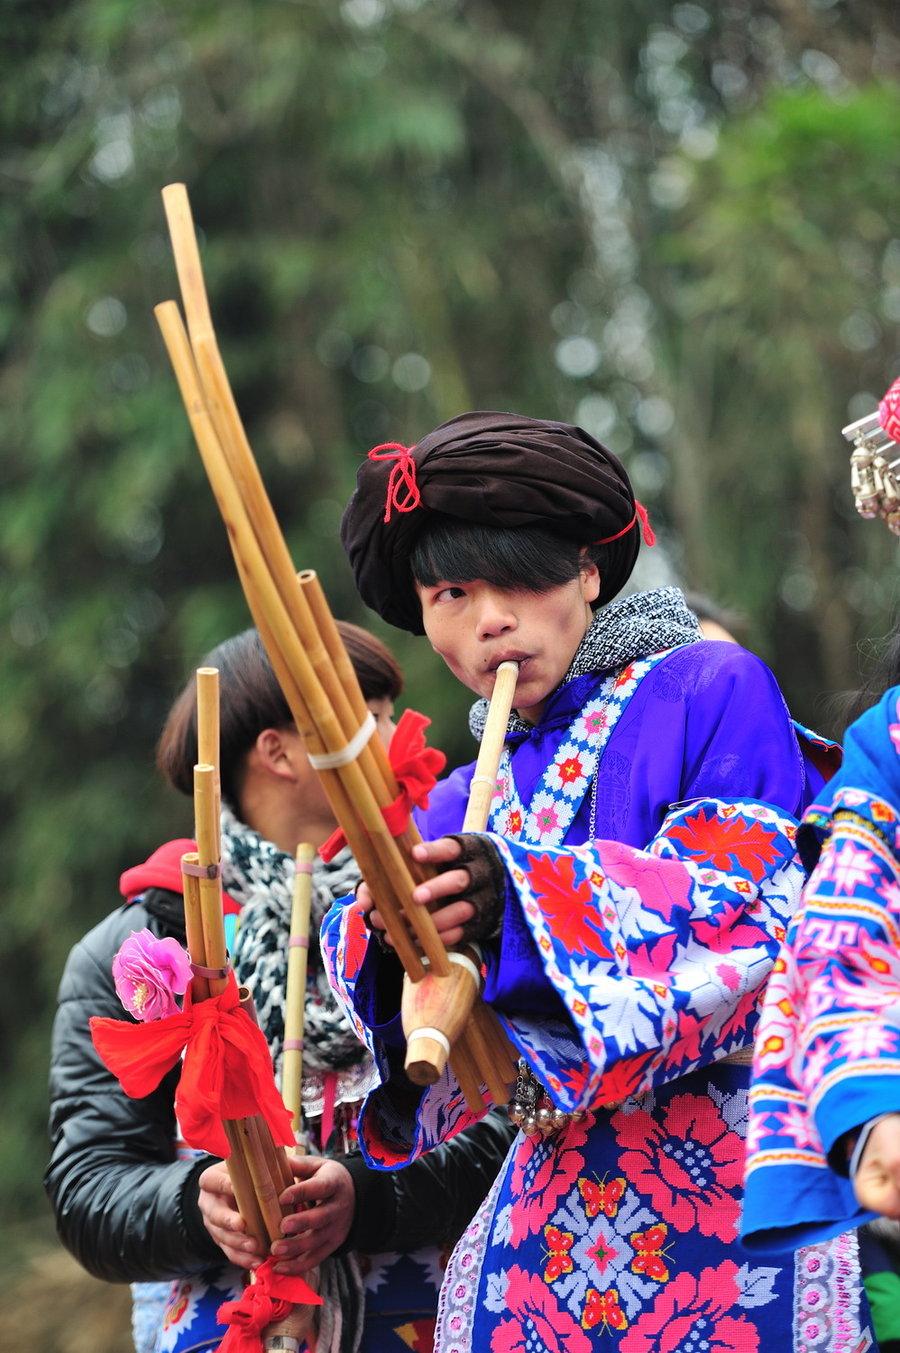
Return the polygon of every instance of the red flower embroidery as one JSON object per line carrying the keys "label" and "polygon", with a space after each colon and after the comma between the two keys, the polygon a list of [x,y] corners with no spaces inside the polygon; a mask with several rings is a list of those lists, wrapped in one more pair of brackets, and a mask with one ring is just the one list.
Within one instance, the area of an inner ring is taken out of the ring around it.
{"label": "red flower embroidery", "polygon": [[603,943],[597,926],[598,918],[596,908],[591,907],[592,890],[586,879],[575,885],[575,860],[569,855],[557,856],[545,854],[528,856],[529,882],[553,931],[554,937],[568,952],[588,953],[597,958],[611,958],[611,953]]}
{"label": "red flower embroidery", "polygon": [[583,777],[584,771],[581,759],[577,755],[566,758],[556,765],[556,772],[562,785],[570,784]]}
{"label": "red flower embroidery", "polygon": [[656,1214],[664,1216],[677,1231],[686,1232],[696,1226],[703,1235],[730,1238],[737,1235],[744,1159],[744,1141],[727,1125],[712,1102],[703,1096],[686,1094],[675,1097],[666,1108],[663,1123],[657,1123],[644,1109],[616,1117],[614,1124],[618,1141],[624,1149],[618,1163],[633,1188],[650,1199]]}
{"label": "red flower embroidery", "polygon": [[711,1353],[758,1353],[759,1333],[755,1325],[744,1316],[737,1304],[741,1295],[736,1280],[738,1266],[730,1260],[724,1262],[716,1269],[706,1268],[698,1276],[684,1272],[661,1290],[651,1310],[639,1316],[620,1342],[621,1353],[678,1353],[690,1340],[693,1346],[704,1347]]}
{"label": "red flower embroidery", "polygon": [[349,983],[354,982],[358,977],[364,961],[371,936],[365,925],[362,911],[358,905],[352,904],[345,913],[345,931],[344,978]]}
{"label": "red flower embroidery", "polygon": [[510,1243],[515,1247],[530,1235],[537,1235],[543,1231],[547,1218],[553,1215],[559,1203],[573,1188],[584,1166],[584,1148],[588,1125],[594,1121],[589,1114],[583,1119],[572,1123],[564,1134],[546,1139],[525,1138],[516,1151],[510,1187],[518,1202],[511,1215]]}
{"label": "red flower embroidery", "polygon": [[557,1353],[591,1353],[592,1342],[570,1315],[556,1300],[551,1289],[535,1274],[529,1274],[515,1265],[508,1271],[505,1301],[509,1313],[493,1331],[490,1345],[491,1353],[531,1353],[535,1348],[552,1349]]}
{"label": "red flower embroidery", "polygon": [[725,820],[713,810],[708,813],[701,807],[695,814],[686,818],[681,824],[670,827],[666,836],[680,844],[695,862],[709,864],[715,868],[727,871],[735,868],[746,872],[755,880],[763,879],[767,866],[775,862],[781,853],[777,844],[778,830],[767,830],[760,822],[750,822],[739,816]]}

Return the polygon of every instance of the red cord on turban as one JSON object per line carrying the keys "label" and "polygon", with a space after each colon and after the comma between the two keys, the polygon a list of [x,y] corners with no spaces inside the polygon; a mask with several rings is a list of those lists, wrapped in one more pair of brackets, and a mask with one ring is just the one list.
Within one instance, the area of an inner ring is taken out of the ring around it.
{"label": "red cord on turban", "polygon": [[263,1115],[277,1145],[295,1146],[290,1116],[275,1085],[270,1054],[265,1037],[246,1010],[242,1010],[235,978],[231,975],[224,993],[194,1004],[188,988],[181,1013],[141,1024],[94,1016],[90,1021],[91,1037],[99,1056],[130,1098],[143,1098],[157,1088],[163,1076],[177,1064],[184,1049],[184,1062],[174,1102],[185,1141],[192,1147],[225,1158],[231,1151],[221,1121]]}

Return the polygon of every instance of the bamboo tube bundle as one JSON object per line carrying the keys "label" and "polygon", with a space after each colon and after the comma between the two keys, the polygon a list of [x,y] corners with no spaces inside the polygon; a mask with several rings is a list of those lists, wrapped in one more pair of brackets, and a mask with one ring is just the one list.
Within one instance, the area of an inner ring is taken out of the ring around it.
{"label": "bamboo tube bundle", "polygon": [[[459,980],[460,963],[453,963],[426,908],[408,904],[412,888],[428,874],[412,859],[411,846],[420,839],[411,821],[400,837],[393,836],[383,814],[398,798],[398,786],[324,596],[313,571],[295,572],[244,432],[216,344],[185,186],[174,183],[162,191],[187,321],[187,332],[174,300],[154,308],[202,459],[227,532],[245,597],[287,701],[335,815],[377,902],[409,980],[420,983],[428,970],[430,986],[439,977],[455,988],[452,1066],[470,1108],[483,1109],[482,1083],[496,1102],[504,1102],[516,1072],[516,1054],[493,1012],[480,1001],[475,980]],[[437,1080],[447,1059],[448,1040],[444,1034],[409,1070],[423,1085]]]}
{"label": "bamboo tube bundle", "polygon": [[[209,759],[194,767],[194,804],[197,851],[182,857],[187,945],[196,972],[192,982],[192,999],[198,1002],[221,993],[227,984],[229,963],[224,927],[221,885],[219,743],[219,700],[218,671],[212,667],[197,670],[197,720],[198,754]],[[270,1245],[280,1237],[284,1212],[278,1199],[294,1179],[284,1147],[276,1143],[262,1113],[243,1118],[222,1121],[230,1149],[227,1164],[237,1205],[250,1233]],[[283,1319],[265,1329],[264,1347],[298,1350],[312,1324],[316,1307],[297,1303]],[[240,988],[241,1005],[255,1019],[249,990]]]}
{"label": "bamboo tube bundle", "polygon": [[[218,769],[218,730],[219,726],[218,671],[203,667],[197,671],[197,709],[198,753],[211,759],[194,767],[194,796],[196,855],[183,857],[187,943],[194,966],[206,970],[193,978],[192,997],[200,1000],[220,994],[226,986],[229,961],[224,930],[221,882],[220,834],[220,793]],[[258,1114],[252,1118],[226,1121],[223,1125],[232,1150],[228,1162],[239,1210],[254,1235],[271,1243],[281,1235],[282,1212],[277,1198],[294,1180],[283,1147],[276,1146],[265,1118]],[[242,1004],[250,1003],[249,992],[241,990]]]}

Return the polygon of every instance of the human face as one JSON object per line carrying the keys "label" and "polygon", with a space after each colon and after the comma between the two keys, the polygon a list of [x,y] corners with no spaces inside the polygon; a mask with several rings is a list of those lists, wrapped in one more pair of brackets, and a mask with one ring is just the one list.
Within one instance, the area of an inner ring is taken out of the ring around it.
{"label": "human face", "polygon": [[482,580],[459,582],[444,579],[431,586],[417,585],[425,631],[432,646],[462,683],[481,696],[491,697],[498,665],[509,659],[520,664],[514,704],[519,714],[533,724],[539,719],[548,698],[562,680],[591,620],[590,603],[599,595],[600,579],[596,565],[583,557],[581,571],[576,579],[542,592],[502,589]]}

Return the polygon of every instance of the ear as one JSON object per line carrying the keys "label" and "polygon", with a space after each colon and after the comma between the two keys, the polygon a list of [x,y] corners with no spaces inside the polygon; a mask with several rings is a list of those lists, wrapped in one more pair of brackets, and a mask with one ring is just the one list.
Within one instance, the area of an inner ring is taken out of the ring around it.
{"label": "ear", "polygon": [[296,777],[293,758],[294,748],[285,729],[266,728],[260,732],[254,745],[254,751],[260,767],[273,776],[294,781]]}
{"label": "ear", "polygon": [[583,600],[588,604],[596,600],[600,592],[601,580],[598,568],[595,562],[588,557],[586,548],[581,554],[580,579],[581,577]]}

